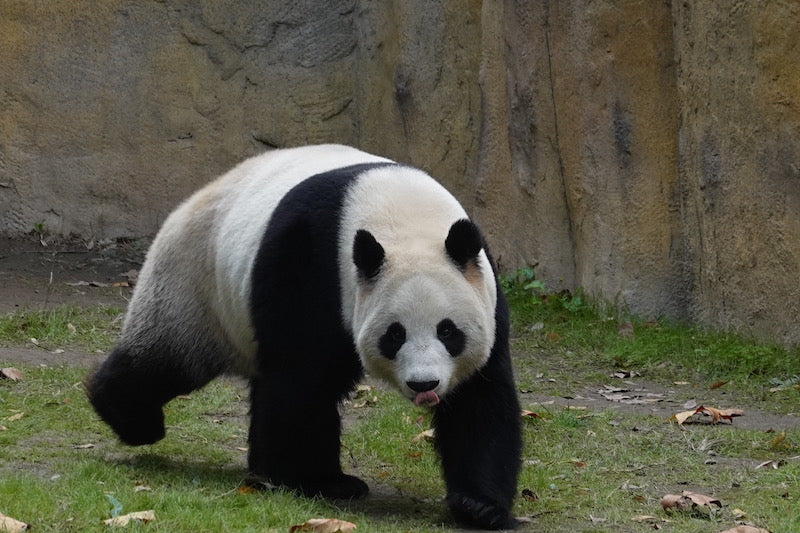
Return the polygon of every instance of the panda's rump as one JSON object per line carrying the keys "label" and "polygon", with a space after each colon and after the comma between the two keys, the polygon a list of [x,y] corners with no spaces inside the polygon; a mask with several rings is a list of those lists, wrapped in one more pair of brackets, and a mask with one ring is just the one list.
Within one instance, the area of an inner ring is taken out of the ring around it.
{"label": "panda's rump", "polygon": [[208,243],[214,230],[214,217],[207,216],[202,208],[210,209],[207,197],[211,191],[204,189],[201,194],[193,196],[171,214],[151,246],[129,306],[119,345],[125,347],[133,357],[144,359],[169,357],[173,363],[198,376],[236,370],[242,359],[233,346],[213,306],[215,283],[212,262],[215,250],[207,244],[203,247],[197,243]]}

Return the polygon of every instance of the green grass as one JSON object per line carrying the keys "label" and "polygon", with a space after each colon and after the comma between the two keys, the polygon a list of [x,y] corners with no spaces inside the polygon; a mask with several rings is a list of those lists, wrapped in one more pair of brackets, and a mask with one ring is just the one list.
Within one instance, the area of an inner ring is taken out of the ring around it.
{"label": "green grass", "polygon": [[31,342],[49,349],[75,347],[90,351],[107,350],[113,342],[121,326],[122,310],[114,307],[99,306],[86,308],[62,305],[50,310],[23,310],[0,317],[0,346],[23,345]]}
{"label": "green grass", "polygon": [[[733,424],[677,426],[665,417],[604,408],[575,410],[548,403],[546,399],[580,392],[584,387],[609,382],[608,372],[620,367],[641,372],[644,378],[668,384],[678,380],[692,381],[694,393],[725,394],[724,399],[748,410],[752,405],[771,413],[797,412],[800,391],[791,386],[770,394],[773,378],[787,382],[800,373],[800,358],[796,352],[722,333],[661,321],[644,321],[587,303],[581,296],[549,293],[524,272],[503,281],[512,307],[514,364],[524,404],[544,419],[524,419],[524,455],[519,487],[528,497],[517,497],[514,514],[532,518],[522,531],[575,532],[638,532],[660,527],[662,531],[693,533],[720,531],[735,526],[734,508],[747,512],[746,522],[775,531],[800,531],[800,433],[797,424],[774,428],[775,432],[749,430]],[[202,390],[167,404],[167,437],[156,445],[134,449],[121,445],[88,407],[81,384],[86,369],[14,364],[26,374],[23,381],[0,380],[0,438],[0,512],[30,523],[35,531],[108,531],[100,521],[110,517],[116,501],[122,505],[121,514],[154,508],[157,521],[129,526],[127,531],[283,531],[312,517],[332,517],[356,522],[360,531],[454,531],[441,499],[445,493],[432,443],[414,438],[430,426],[430,414],[389,391],[373,390],[374,401],[363,407],[347,407],[342,463],[346,471],[362,476],[373,489],[372,498],[346,505],[296,497],[281,491],[251,494],[237,490],[245,475],[248,407],[246,386],[233,380],[218,380]],[[22,312],[0,319],[0,342],[8,346],[25,345],[32,336],[53,346],[107,350],[118,329],[118,310],[66,308],[45,312]],[[714,512],[668,513],[659,508],[662,495],[684,490],[700,492],[722,499],[723,509]],[[707,389],[716,380],[731,380],[720,392]],[[780,469],[754,467],[765,460],[779,461]],[[621,336],[619,327],[631,321],[634,334]],[[633,520],[643,514],[655,517],[642,523]]]}
{"label": "green grass", "polygon": [[796,410],[798,396],[796,388],[789,387],[781,394],[771,394],[768,390],[778,385],[800,381],[800,346],[792,349],[726,332],[721,332],[667,320],[647,320],[620,312],[607,305],[589,304],[582,295],[548,293],[527,268],[502,279],[512,311],[513,328],[516,333],[513,343],[514,350],[525,352],[543,352],[562,361],[568,375],[572,366],[582,367],[583,377],[589,377],[592,368],[599,370],[595,377],[607,374],[609,369],[620,368],[639,371],[648,377],[668,382],[686,380],[705,387],[721,381],[731,383],[725,387],[751,399],[781,404],[784,411]]}

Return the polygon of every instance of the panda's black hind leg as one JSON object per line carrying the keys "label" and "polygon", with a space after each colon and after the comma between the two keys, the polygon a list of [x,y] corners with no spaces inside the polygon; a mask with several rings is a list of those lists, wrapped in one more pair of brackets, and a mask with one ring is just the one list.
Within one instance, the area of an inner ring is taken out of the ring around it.
{"label": "panda's black hind leg", "polygon": [[277,377],[265,378],[255,378],[251,384],[251,417],[249,441],[249,470],[254,479],[288,488],[308,497],[320,496],[329,499],[353,499],[365,496],[369,490],[367,484],[358,478],[342,472],[340,461],[340,418],[338,410],[338,397],[325,398],[308,390],[301,391],[293,390],[292,381]]}
{"label": "panda's black hind leg", "polygon": [[178,395],[187,393],[203,384],[196,385],[184,373],[166,368],[166,365],[146,365],[148,360],[158,361],[159,357],[133,357],[129,350],[118,347],[113,350],[109,356],[85,381],[88,399],[98,414],[115,432],[124,443],[131,445],[153,444],[165,436],[164,418],[162,407],[168,401]]}

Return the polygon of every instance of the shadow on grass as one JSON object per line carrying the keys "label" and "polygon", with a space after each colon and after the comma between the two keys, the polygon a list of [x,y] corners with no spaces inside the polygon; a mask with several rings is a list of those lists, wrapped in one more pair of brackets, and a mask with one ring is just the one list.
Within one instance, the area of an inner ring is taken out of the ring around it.
{"label": "shadow on grass", "polygon": [[[200,488],[222,495],[238,493],[248,475],[241,465],[178,458],[150,452],[122,456],[116,455],[97,460],[128,472],[132,477],[159,484]],[[365,498],[353,500],[325,500],[321,498],[308,498],[283,488],[266,489],[257,491],[266,498],[273,494],[287,495],[298,500],[321,503],[336,511],[361,515],[379,521],[387,520],[410,521],[431,526],[441,525],[454,527],[443,500],[423,499],[405,494],[396,488],[369,480],[370,491]]]}

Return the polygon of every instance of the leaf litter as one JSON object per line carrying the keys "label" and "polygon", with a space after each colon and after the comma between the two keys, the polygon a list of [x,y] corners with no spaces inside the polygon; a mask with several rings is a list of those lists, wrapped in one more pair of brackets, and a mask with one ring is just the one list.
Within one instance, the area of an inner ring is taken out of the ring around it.
{"label": "leaf litter", "polygon": [[29,525],[21,521],[17,520],[13,518],[0,513],[0,532],[5,533],[19,533],[24,532],[29,530]]}
{"label": "leaf litter", "polygon": [[679,510],[689,510],[699,506],[713,509],[712,505],[716,505],[718,509],[723,506],[719,499],[696,493],[689,491],[683,491],[680,495],[668,494],[662,497],[661,502],[662,508],[666,510],[674,509]]}
{"label": "leaf litter", "polygon": [[646,388],[633,389],[626,387],[617,387],[604,384],[603,388],[596,391],[600,396],[610,401],[634,405],[641,404],[650,404],[663,401],[665,397],[663,393],[657,393],[649,392]]}
{"label": "leaf litter", "polygon": [[356,524],[342,520],[330,518],[312,518],[301,524],[291,526],[289,533],[301,532],[326,533],[348,533],[357,528]]}
{"label": "leaf litter", "polygon": [[23,380],[23,375],[21,371],[16,368],[12,367],[0,368],[0,378],[5,379],[9,379],[15,382]]}
{"label": "leaf litter", "polygon": [[702,405],[696,408],[674,414],[670,419],[676,421],[678,425],[682,425],[688,420],[692,418],[696,415],[707,415],[712,417],[711,423],[716,424],[723,420],[728,420],[733,424],[733,417],[743,416],[745,412],[741,409],[720,409]]}
{"label": "leaf litter", "polygon": [[115,527],[125,527],[132,522],[140,522],[147,523],[155,520],[156,519],[154,510],[147,510],[145,511],[138,511],[114,517],[103,521],[104,524]]}

